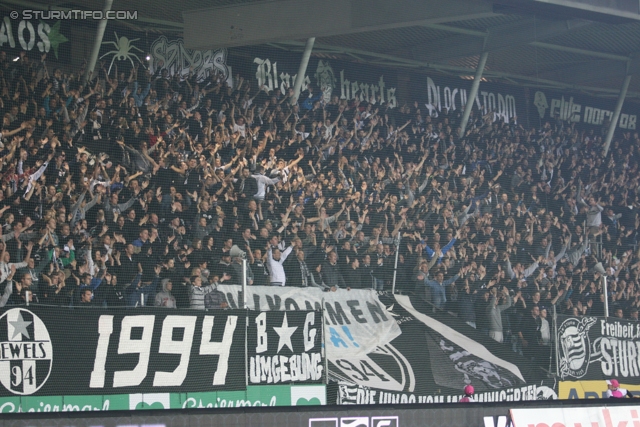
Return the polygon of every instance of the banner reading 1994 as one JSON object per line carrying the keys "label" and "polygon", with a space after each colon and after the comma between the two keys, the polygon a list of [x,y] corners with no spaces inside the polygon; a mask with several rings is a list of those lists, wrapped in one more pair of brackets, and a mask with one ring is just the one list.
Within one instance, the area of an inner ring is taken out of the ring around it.
{"label": "banner reading 1994", "polygon": [[245,356],[245,340],[253,365],[250,385],[287,385],[322,384],[324,380],[321,327],[321,313],[303,311],[290,313],[250,313],[244,310],[220,310],[204,312],[191,310],[177,311],[153,309],[120,310],[55,308],[31,306],[10,308],[0,315],[0,398],[22,396],[144,396],[174,393],[215,393],[247,390],[247,360]]}

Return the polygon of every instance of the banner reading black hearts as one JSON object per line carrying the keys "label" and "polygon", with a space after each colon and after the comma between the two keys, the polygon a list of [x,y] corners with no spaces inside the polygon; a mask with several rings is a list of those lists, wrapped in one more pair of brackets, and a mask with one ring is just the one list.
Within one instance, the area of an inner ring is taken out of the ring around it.
{"label": "banner reading black hearts", "polygon": [[580,317],[558,316],[558,357],[559,375],[562,380],[603,380],[615,378],[622,382],[626,382],[636,384],[640,379],[640,322],[636,322],[622,319],[586,316]]}

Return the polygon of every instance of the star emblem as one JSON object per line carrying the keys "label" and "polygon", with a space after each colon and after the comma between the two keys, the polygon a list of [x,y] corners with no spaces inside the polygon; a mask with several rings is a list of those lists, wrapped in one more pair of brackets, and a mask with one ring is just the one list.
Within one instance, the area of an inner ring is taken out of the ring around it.
{"label": "star emblem", "polygon": [[279,340],[277,352],[278,354],[285,345],[293,352],[292,344],[291,339],[292,334],[299,328],[297,327],[289,327],[288,324],[287,314],[285,313],[282,325],[281,327],[273,327],[273,328],[279,336]]}
{"label": "star emblem", "polygon": [[58,58],[58,49],[59,45],[68,41],[70,41],[64,35],[60,33],[60,27],[61,21],[57,21],[51,28],[50,32],[49,32],[48,36],[50,43],[50,45],[54,52],[56,59]]}
{"label": "star emblem", "polygon": [[25,336],[29,339],[31,339],[28,330],[26,328],[34,322],[29,321],[25,321],[22,316],[22,311],[18,315],[18,320],[14,321],[8,321],[13,326],[14,330],[13,334],[11,338],[13,340],[18,335]]}
{"label": "star emblem", "polygon": [[395,317],[399,317],[401,316],[397,314],[393,312],[393,311],[395,304],[391,304],[391,306],[387,307],[386,306],[386,310],[391,316]]}

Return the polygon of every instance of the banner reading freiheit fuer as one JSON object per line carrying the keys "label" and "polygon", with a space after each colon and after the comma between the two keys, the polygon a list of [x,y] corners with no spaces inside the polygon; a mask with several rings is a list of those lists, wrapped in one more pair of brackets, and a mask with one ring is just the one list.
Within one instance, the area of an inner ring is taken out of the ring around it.
{"label": "banner reading freiheit fuer", "polygon": [[627,381],[632,383],[640,381],[640,323],[621,319],[598,317],[576,317],[558,316],[558,357],[559,375],[562,380],[601,380],[616,378],[622,382]]}

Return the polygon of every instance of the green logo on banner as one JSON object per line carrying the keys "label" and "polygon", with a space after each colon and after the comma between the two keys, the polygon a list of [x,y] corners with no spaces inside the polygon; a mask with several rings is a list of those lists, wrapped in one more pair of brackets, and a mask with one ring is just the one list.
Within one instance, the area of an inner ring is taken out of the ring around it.
{"label": "green logo on banner", "polygon": [[169,393],[118,395],[60,396],[20,396],[0,398],[0,413],[69,412],[121,410],[181,409],[200,408],[262,407],[275,406],[297,406],[320,405],[326,404],[326,393],[324,385],[306,386],[300,386],[278,385],[279,386],[249,386],[247,390],[235,391],[202,392],[188,393]]}

